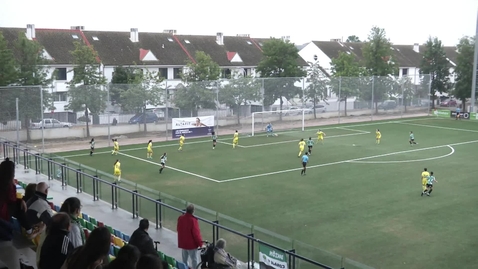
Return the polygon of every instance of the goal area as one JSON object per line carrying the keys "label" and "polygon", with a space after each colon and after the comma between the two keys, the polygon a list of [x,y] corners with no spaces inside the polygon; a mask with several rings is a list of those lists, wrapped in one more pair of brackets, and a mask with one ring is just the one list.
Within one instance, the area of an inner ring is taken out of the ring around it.
{"label": "goal area", "polygon": [[266,128],[269,123],[271,123],[273,127],[274,132],[279,132],[289,130],[299,130],[304,131],[305,127],[305,120],[310,117],[313,117],[313,112],[309,109],[296,109],[292,110],[282,110],[268,111],[256,112],[252,113],[251,122],[251,136],[257,135],[266,132]]}

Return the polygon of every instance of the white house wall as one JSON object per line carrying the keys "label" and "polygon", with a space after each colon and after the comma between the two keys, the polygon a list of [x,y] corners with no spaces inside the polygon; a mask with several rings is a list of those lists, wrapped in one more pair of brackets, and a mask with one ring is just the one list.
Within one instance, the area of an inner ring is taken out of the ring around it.
{"label": "white house wall", "polygon": [[[331,59],[324,53],[312,42],[308,43],[303,49],[299,51],[299,55],[307,62],[309,62],[313,63],[317,61],[322,68],[323,68],[328,72],[330,72],[331,68]],[[314,56],[317,56],[317,60],[314,60]]]}

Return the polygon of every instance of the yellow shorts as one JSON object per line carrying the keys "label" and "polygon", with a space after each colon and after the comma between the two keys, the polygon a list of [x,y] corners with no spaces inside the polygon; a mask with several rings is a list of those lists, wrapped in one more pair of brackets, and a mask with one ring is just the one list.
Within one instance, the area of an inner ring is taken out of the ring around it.
{"label": "yellow shorts", "polygon": [[121,175],[121,171],[119,170],[115,170],[114,172],[114,176],[120,176]]}
{"label": "yellow shorts", "polygon": [[300,147],[300,151],[304,151],[304,147]]}
{"label": "yellow shorts", "polygon": [[184,144],[184,142],[180,142],[179,145],[182,147]]}
{"label": "yellow shorts", "polygon": [[427,185],[427,179],[422,179],[422,185],[425,186]]}
{"label": "yellow shorts", "polygon": [[233,144],[238,144],[238,139],[234,139],[233,142]]}
{"label": "yellow shorts", "polygon": [[153,153],[153,150],[152,149],[148,149],[147,152],[148,153]]}
{"label": "yellow shorts", "polygon": [[321,137],[318,137],[317,140],[323,140],[325,138]]}

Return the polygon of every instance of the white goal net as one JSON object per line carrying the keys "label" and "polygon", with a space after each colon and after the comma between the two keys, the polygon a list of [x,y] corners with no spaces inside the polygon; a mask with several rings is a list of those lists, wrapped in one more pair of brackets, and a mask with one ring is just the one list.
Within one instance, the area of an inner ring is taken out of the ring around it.
{"label": "white goal net", "polygon": [[251,122],[252,123],[251,130],[251,136],[266,132],[266,128],[269,123],[272,125],[274,132],[277,132],[294,129],[304,131],[305,125],[305,119],[312,116],[313,118],[313,110],[307,109],[294,109],[292,110],[284,110],[268,111],[256,112],[252,113]]}

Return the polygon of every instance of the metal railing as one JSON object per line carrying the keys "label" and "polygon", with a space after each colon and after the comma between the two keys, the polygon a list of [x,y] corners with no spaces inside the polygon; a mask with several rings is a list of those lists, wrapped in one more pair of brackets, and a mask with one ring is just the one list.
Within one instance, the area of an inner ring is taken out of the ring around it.
{"label": "metal railing", "polygon": [[[140,193],[140,186],[136,185],[132,190],[115,182],[110,182],[101,178],[103,173],[97,170],[86,169],[70,167],[66,160],[58,163],[50,154],[39,153],[25,145],[17,143],[0,138],[1,151],[4,157],[9,157],[18,165],[23,166],[26,173],[32,170],[37,174],[45,174],[49,180],[59,180],[63,188],[70,186],[76,188],[77,193],[87,193],[93,196],[93,201],[103,200],[110,203],[112,211],[121,208],[132,213],[133,219],[139,218],[141,204],[146,203],[155,209],[153,215],[155,221],[156,229],[162,228],[167,220],[165,216],[165,211],[170,210],[178,215],[183,214],[185,210],[168,204],[162,199],[155,199]],[[244,253],[241,258],[247,260],[247,268],[252,269],[259,254],[254,252],[259,248],[254,244],[262,244],[285,253],[288,258],[289,269],[309,268],[342,269],[357,268],[368,269],[372,268],[346,258],[332,254],[337,261],[337,256],[340,261],[333,266],[301,255],[296,248],[285,249],[269,242],[262,240],[256,236],[254,232],[246,233],[223,225],[218,218],[212,221],[205,218],[196,216],[201,225],[207,225],[214,242],[227,233],[246,241],[245,246],[237,244],[233,251]],[[120,205],[122,200],[129,201],[130,205]],[[100,199],[106,194],[111,195],[110,199]],[[257,231],[264,233],[264,230],[256,227]],[[183,208],[187,206],[186,202]]]}

